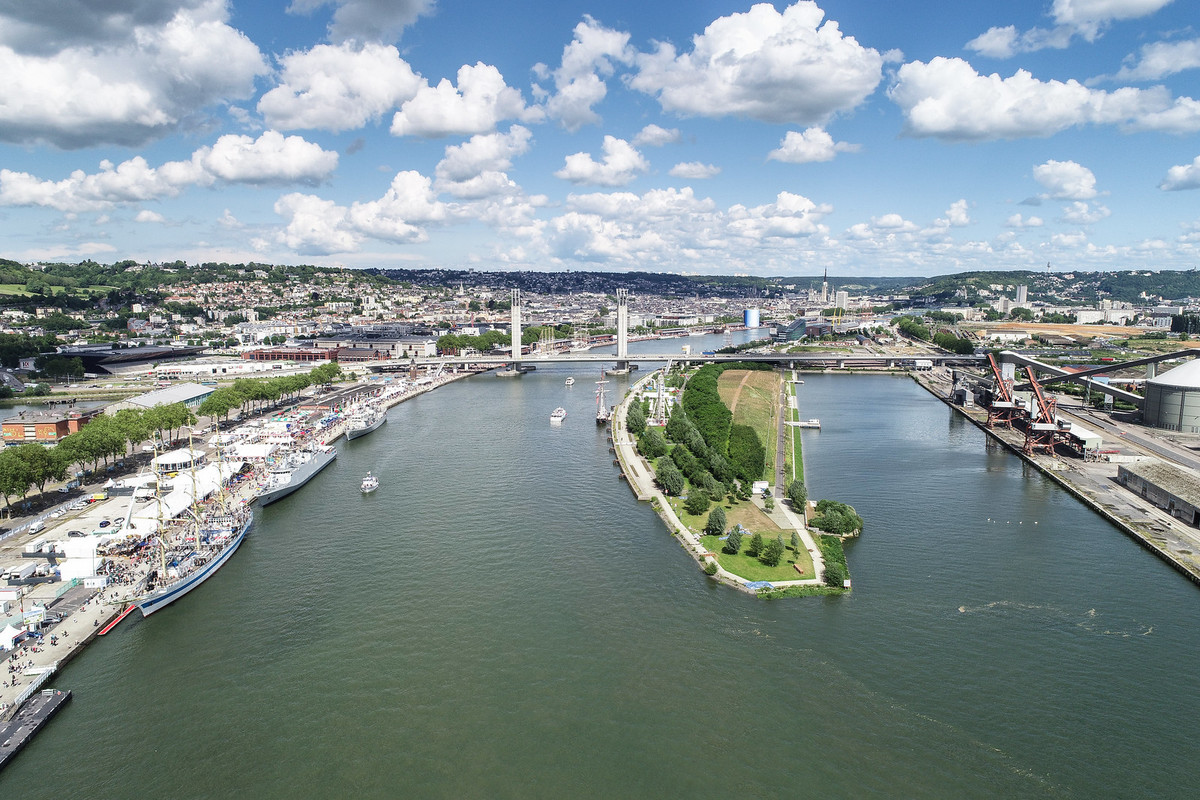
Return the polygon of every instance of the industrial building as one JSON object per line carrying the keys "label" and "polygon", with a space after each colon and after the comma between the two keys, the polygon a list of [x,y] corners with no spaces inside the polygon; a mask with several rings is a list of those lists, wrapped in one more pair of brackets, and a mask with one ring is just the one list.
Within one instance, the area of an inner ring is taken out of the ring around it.
{"label": "industrial building", "polygon": [[1143,409],[1143,422],[1148,425],[1168,430],[1191,433],[1200,433],[1200,360],[1191,360],[1179,366],[1146,381]]}
{"label": "industrial building", "polygon": [[1200,482],[1195,474],[1173,465],[1156,459],[1149,459],[1119,466],[1117,481],[1146,500],[1167,511],[1177,518],[1192,526],[1200,526]]}
{"label": "industrial building", "polygon": [[80,410],[73,408],[67,411],[23,412],[2,422],[3,444],[8,445],[16,445],[31,442],[52,444],[79,430],[84,425],[100,413],[99,409]]}
{"label": "industrial building", "polygon": [[104,409],[106,413],[113,414],[126,408],[144,411],[154,407],[182,403],[193,412],[215,391],[215,386],[207,386],[195,383],[181,383],[142,394],[111,404]]}

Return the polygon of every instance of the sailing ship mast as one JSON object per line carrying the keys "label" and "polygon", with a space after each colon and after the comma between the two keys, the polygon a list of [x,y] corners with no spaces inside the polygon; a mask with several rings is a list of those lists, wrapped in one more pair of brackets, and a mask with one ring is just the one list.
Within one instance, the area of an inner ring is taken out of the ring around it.
{"label": "sailing ship mast", "polygon": [[602,370],[602,379],[596,382],[597,388],[596,392],[597,402],[597,408],[596,421],[598,425],[606,425],[609,421],[610,416],[608,407],[605,401],[606,387],[608,381],[604,379]]}

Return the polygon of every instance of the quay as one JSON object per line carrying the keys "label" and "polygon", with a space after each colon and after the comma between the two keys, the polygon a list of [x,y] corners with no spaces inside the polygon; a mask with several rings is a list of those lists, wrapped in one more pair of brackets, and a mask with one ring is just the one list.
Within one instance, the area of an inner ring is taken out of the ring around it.
{"label": "quay", "polygon": [[[1006,448],[1053,481],[1138,543],[1169,564],[1195,584],[1200,585],[1200,530],[1188,526],[1164,510],[1153,505],[1115,481],[1117,464],[1106,461],[1087,461],[1037,453],[1030,455],[1023,452],[1023,434],[1013,429],[986,426],[986,411],[980,408],[967,408],[953,402],[949,377],[936,371],[911,374],[917,383],[982,430],[993,440]],[[1134,426],[1116,424],[1080,405],[1060,403],[1057,408],[1059,414],[1079,423],[1099,427],[1126,455],[1173,459],[1189,467],[1192,460],[1184,453],[1157,438],[1153,443],[1142,442],[1127,429]]]}
{"label": "quay", "polygon": [[70,691],[49,689],[31,697],[11,720],[0,728],[0,770],[19,753],[29,742],[58,712],[72,696]]}

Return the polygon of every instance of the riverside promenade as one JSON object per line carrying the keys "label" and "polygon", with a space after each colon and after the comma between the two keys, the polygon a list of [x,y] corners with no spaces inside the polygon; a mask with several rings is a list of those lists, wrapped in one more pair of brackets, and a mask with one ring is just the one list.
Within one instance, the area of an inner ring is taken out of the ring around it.
{"label": "riverside promenade", "polygon": [[[657,371],[650,373],[636,383],[618,405],[610,423],[610,433],[618,463],[637,500],[649,501],[683,548],[703,567],[712,562],[718,570],[712,577],[719,582],[756,596],[759,590],[750,586],[752,582],[721,567],[716,554],[709,551],[700,540],[700,535],[686,526],[678,517],[666,496],[655,483],[653,469],[636,450],[636,440],[627,428],[626,417],[630,402],[637,397],[639,391],[656,376]],[[781,528],[796,530],[813,559],[815,574],[813,578],[803,580],[771,582],[772,588],[781,589],[791,587],[823,585],[824,565],[820,552],[804,523],[784,502],[778,502],[773,510],[767,511],[761,499],[756,497],[753,502]]]}

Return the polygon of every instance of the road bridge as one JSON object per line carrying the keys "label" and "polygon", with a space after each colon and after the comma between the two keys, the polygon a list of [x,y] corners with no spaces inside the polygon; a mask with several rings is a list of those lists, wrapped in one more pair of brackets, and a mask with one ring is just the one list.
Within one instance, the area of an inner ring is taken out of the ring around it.
{"label": "road bridge", "polygon": [[366,362],[355,364],[377,372],[403,371],[413,368],[461,367],[474,366],[498,368],[519,364],[526,368],[543,364],[592,366],[624,362],[635,363],[665,363],[673,360],[695,364],[745,362],[749,361],[775,364],[779,366],[846,369],[866,368],[893,369],[914,369],[917,361],[930,362],[933,366],[981,367],[985,362],[984,356],[944,354],[927,354],[896,356],[862,355],[846,355],[822,353],[761,354],[757,353],[714,354],[642,353],[626,353],[622,359],[612,353],[565,352],[526,356],[517,361],[510,356],[448,356]]}

